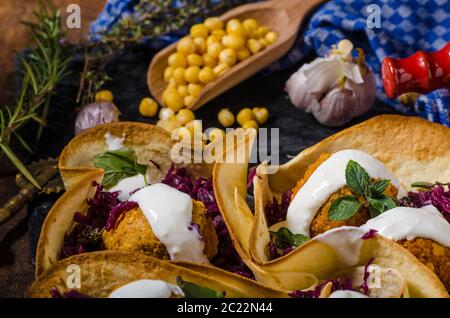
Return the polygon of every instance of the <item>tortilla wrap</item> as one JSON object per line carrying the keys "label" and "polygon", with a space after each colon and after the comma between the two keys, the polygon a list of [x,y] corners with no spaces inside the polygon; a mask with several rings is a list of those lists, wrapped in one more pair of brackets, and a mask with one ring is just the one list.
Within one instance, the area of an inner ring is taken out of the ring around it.
{"label": "tortilla wrap", "polygon": [[27,293],[28,297],[51,297],[51,289],[56,288],[62,294],[71,289],[67,287],[66,282],[72,272],[67,273],[67,267],[72,264],[79,265],[81,277],[80,289],[75,289],[81,293],[93,297],[108,297],[112,291],[135,280],[145,279],[162,280],[168,283],[176,284],[176,278],[180,277],[186,281],[221,292],[225,292],[225,297],[230,298],[257,298],[261,297],[268,298],[288,297],[286,293],[263,286],[249,279],[215,268],[208,266],[199,265],[193,270],[148,256],[132,253],[113,251],[100,251],[73,256],[58,262],[46,271],[32,284]]}
{"label": "tortilla wrap", "polygon": [[[150,169],[146,170],[150,181],[153,182],[161,180],[170,167],[172,163],[170,152],[175,142],[171,140],[171,135],[165,130],[159,127],[149,124],[134,122],[115,122],[94,127],[83,132],[72,139],[63,150],[60,156],[58,165],[66,190],[70,189],[88,173],[97,170],[102,170],[94,166],[92,161],[95,156],[108,150],[108,146],[104,135],[108,133],[117,138],[124,138],[123,143],[124,147],[135,150],[138,164],[150,165]],[[186,165],[189,169],[192,177],[210,175],[213,165],[202,163]],[[156,162],[160,167],[160,169],[151,166],[150,160]]]}
{"label": "tortilla wrap", "polygon": [[[104,174],[103,169],[95,168],[92,163],[92,159],[98,154],[107,150],[105,135],[108,132],[116,137],[125,136],[124,146],[134,149],[139,163],[149,165],[147,176],[152,183],[160,181],[167,173],[172,164],[170,153],[172,142],[168,133],[164,130],[153,125],[130,122],[120,122],[101,125],[85,131],[71,140],[61,153],[59,164],[60,171],[66,187],[67,192],[60,197],[49,212],[42,227],[36,254],[36,267],[35,272],[37,276],[59,260],[64,241],[65,234],[70,232],[74,224],[73,219],[76,212],[83,212],[87,210],[87,199],[94,195],[95,189],[93,182],[101,183]],[[204,163],[194,164],[176,165],[179,167],[184,166],[192,178],[199,177],[209,177],[212,172],[212,165]],[[150,160],[157,163],[158,167],[153,165]]]}
{"label": "tortilla wrap", "polygon": [[[303,151],[287,163],[278,167],[274,174],[267,174],[267,162],[260,165],[253,180],[254,188],[255,212],[254,216],[246,201],[247,163],[232,164],[216,164],[213,174],[214,186],[218,204],[240,256],[253,271],[260,282],[276,288],[291,289],[297,284],[297,289],[309,288],[310,280],[304,273],[312,274],[322,281],[349,267],[338,256],[334,248],[316,239],[311,240],[291,253],[270,262],[267,251],[270,236],[264,213],[265,206],[275,197],[279,199],[282,193],[293,188],[296,183],[303,175],[308,166],[315,162],[322,153],[332,153],[345,149],[359,149],[367,152],[383,162],[398,177],[404,189],[410,189],[410,184],[415,181],[448,181],[450,177],[450,170],[448,166],[450,155],[450,129],[418,118],[395,115],[382,115],[344,130]],[[405,249],[397,244],[376,234],[371,240],[361,240],[358,258],[352,266],[362,266],[371,258],[375,258],[375,263],[381,266],[398,270],[406,280],[411,297],[447,297],[448,293],[436,275]],[[286,272],[291,275],[282,277]]]}

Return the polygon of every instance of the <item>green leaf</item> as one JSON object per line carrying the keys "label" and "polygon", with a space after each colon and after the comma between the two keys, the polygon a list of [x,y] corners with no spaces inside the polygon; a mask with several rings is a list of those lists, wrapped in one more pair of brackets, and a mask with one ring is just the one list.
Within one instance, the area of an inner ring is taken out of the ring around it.
{"label": "green leaf", "polygon": [[357,213],[363,204],[354,196],[344,196],[340,197],[333,202],[329,210],[328,215],[329,220],[336,221],[341,221],[346,220],[350,218]]}
{"label": "green leaf", "polygon": [[109,150],[94,157],[93,162],[95,167],[102,168],[105,173],[102,184],[108,189],[116,185],[120,181],[125,178],[141,174],[145,176],[147,168],[148,167],[137,163],[137,159],[133,149],[121,149],[119,150]]}
{"label": "green leaf", "polygon": [[370,183],[370,190],[371,196],[378,196],[382,195],[390,183],[390,180],[384,179],[380,180],[374,181]]}
{"label": "green leaf", "polygon": [[346,167],[345,175],[347,184],[352,191],[360,195],[364,196],[368,196],[370,191],[369,187],[370,183],[370,177],[361,165],[355,161],[351,160],[350,159]]}
{"label": "green leaf", "polygon": [[397,203],[390,197],[386,195],[381,195],[381,196],[374,198],[369,198],[367,199],[369,204],[369,209],[371,213],[371,217],[373,218],[387,211],[396,207],[397,207]]}
{"label": "green leaf", "polygon": [[178,276],[176,279],[177,285],[182,289],[185,296],[185,298],[224,298],[225,296],[225,292],[219,292],[209,288],[198,285],[194,283],[185,281],[180,277]]}
{"label": "green leaf", "polygon": [[284,227],[282,227],[276,232],[270,232],[273,236],[275,239],[276,246],[280,249],[285,249],[293,246],[298,247],[305,243],[305,242],[309,240],[310,239],[306,236],[302,234],[294,234],[288,229]]}

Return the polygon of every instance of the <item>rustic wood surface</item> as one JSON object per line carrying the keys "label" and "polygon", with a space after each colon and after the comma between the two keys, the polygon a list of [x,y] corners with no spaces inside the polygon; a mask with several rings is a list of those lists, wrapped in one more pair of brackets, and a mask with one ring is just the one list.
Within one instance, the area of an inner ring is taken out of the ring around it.
{"label": "rustic wood surface", "polygon": [[[5,225],[0,226],[0,297],[23,297],[24,288],[33,280],[33,267],[29,260],[29,244],[27,236],[27,213],[25,208]],[[14,53],[28,46],[30,42],[25,28],[19,21],[33,21],[33,12],[37,4],[37,0],[0,0],[0,106],[9,103],[14,97],[15,89],[15,62]],[[79,4],[81,8],[82,28],[68,31],[67,38],[70,42],[81,41],[86,35],[91,21],[95,19],[103,7],[105,0],[54,0],[55,6],[60,9],[64,20],[67,5],[73,3]],[[14,175],[0,175],[0,202],[4,202],[18,191],[14,181]]]}

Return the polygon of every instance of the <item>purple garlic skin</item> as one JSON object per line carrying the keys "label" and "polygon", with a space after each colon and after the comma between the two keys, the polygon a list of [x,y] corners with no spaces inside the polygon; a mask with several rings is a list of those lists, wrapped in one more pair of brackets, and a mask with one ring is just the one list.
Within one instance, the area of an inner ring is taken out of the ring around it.
{"label": "purple garlic skin", "polygon": [[331,127],[338,127],[346,124],[356,117],[360,116],[369,110],[372,106],[375,99],[376,89],[376,85],[374,76],[371,72],[367,72],[363,77],[365,82],[357,84],[348,79],[342,89],[336,86],[331,89],[320,102],[320,107],[311,111],[317,120],[322,124]]}
{"label": "purple garlic skin", "polygon": [[77,115],[75,122],[75,136],[85,130],[102,124],[119,121],[120,112],[116,106],[116,105],[110,102],[95,102],[85,106],[81,109]]}

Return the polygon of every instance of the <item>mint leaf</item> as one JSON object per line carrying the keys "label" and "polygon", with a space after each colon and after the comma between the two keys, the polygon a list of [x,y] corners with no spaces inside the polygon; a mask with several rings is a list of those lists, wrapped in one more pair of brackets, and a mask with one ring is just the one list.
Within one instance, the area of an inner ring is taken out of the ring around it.
{"label": "mint leaf", "polygon": [[394,208],[397,207],[397,204],[393,199],[386,195],[381,195],[381,196],[373,198],[367,198],[369,205],[369,209],[371,213],[371,217],[373,218],[385,212],[386,211]]}
{"label": "mint leaf", "polygon": [[273,236],[275,239],[275,243],[278,249],[285,249],[293,246],[297,247],[303,244],[310,239],[306,236],[302,234],[294,234],[288,229],[284,227],[282,227],[276,232],[270,232]]}
{"label": "mint leaf", "polygon": [[385,179],[381,179],[383,180],[372,181],[369,186],[371,195],[373,198],[373,196],[376,197],[382,195],[390,183],[390,180]]}
{"label": "mint leaf", "polygon": [[224,298],[225,296],[225,292],[219,292],[209,288],[198,285],[194,283],[185,281],[180,277],[178,276],[176,279],[177,285],[182,289],[185,296],[185,298]]}
{"label": "mint leaf", "polygon": [[340,197],[333,202],[329,210],[328,215],[329,220],[336,221],[341,221],[346,220],[350,218],[357,213],[363,204],[354,196],[344,196]]}
{"label": "mint leaf", "polygon": [[121,149],[119,150],[109,150],[94,157],[93,162],[95,167],[104,169],[104,176],[102,184],[106,189],[113,187],[120,181],[125,178],[141,174],[145,176],[147,168],[148,167],[137,163],[137,158],[133,149]]}
{"label": "mint leaf", "polygon": [[353,160],[349,160],[347,164],[345,172],[346,182],[350,189],[351,190],[356,193],[363,196],[368,196],[370,193],[369,184],[370,186],[370,178],[368,174],[360,164]]}

